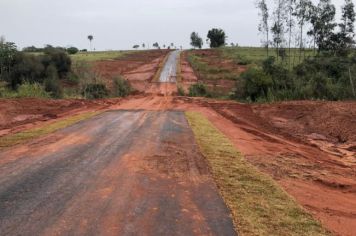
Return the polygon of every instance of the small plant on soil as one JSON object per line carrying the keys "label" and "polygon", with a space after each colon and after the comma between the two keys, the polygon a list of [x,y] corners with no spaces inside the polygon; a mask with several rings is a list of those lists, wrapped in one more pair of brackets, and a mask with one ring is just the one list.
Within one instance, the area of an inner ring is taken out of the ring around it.
{"label": "small plant on soil", "polygon": [[108,89],[106,88],[105,84],[99,83],[90,83],[92,84],[87,84],[83,89],[82,94],[85,98],[90,99],[99,99],[103,98],[108,97],[109,93]]}
{"label": "small plant on soil", "polygon": [[129,95],[132,91],[132,88],[127,80],[124,79],[120,76],[116,78],[114,78],[114,88],[113,95],[116,97],[125,97]]}
{"label": "small plant on soil", "polygon": [[185,96],[186,95],[184,90],[182,86],[178,86],[178,95],[181,96]]}
{"label": "small plant on soil", "polygon": [[197,84],[193,84],[189,89],[189,96],[194,97],[203,97],[208,95],[208,92],[206,86],[202,83],[195,83]]}

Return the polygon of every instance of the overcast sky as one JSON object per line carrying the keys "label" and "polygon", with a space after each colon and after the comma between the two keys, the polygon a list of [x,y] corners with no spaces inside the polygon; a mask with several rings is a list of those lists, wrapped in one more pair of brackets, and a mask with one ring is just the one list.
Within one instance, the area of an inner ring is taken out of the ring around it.
{"label": "overcast sky", "polygon": [[[87,37],[90,34],[94,35],[94,46],[96,50],[119,49],[130,49],[135,44],[145,43],[151,45],[156,41],[163,45],[172,42],[185,48],[189,47],[189,36],[192,31],[196,31],[205,39],[208,30],[213,27],[223,28],[228,36],[228,41],[245,45],[255,46],[260,45],[260,37],[257,30],[258,20],[258,12],[255,8],[254,0],[124,0],[0,0],[0,33],[9,41],[13,41],[21,48],[27,46],[34,45],[39,47],[45,44],[51,44],[57,46],[76,46],[80,48],[89,48]],[[332,0],[339,12],[344,0]]]}

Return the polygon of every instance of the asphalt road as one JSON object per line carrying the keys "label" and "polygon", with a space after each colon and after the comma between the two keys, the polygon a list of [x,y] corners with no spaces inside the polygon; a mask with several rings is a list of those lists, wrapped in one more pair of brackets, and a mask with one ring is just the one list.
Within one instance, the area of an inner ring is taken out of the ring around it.
{"label": "asphalt road", "polygon": [[210,175],[204,159],[199,152],[191,130],[182,112],[170,111],[149,112],[145,111],[110,111],[27,144],[0,151],[0,235],[154,235],[236,235],[229,213]]}
{"label": "asphalt road", "polygon": [[159,80],[159,82],[164,83],[170,82],[175,83],[176,81],[177,67],[177,63],[180,55],[180,51],[178,50],[174,51],[172,51],[169,55],[167,60],[162,70]]}

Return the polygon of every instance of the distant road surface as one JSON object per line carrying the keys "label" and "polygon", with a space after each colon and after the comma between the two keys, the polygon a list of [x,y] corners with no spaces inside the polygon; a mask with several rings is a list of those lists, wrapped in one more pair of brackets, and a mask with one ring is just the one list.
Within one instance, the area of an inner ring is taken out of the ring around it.
{"label": "distant road surface", "polygon": [[[182,111],[133,111],[121,110],[107,112],[88,120],[79,123],[55,133],[23,145],[0,151],[0,235],[37,235],[170,235],[236,235],[229,213],[209,173],[207,165],[195,142],[193,134]],[[172,59],[179,52],[172,52]]]}
{"label": "distant road surface", "polygon": [[176,82],[177,69],[177,65],[180,54],[180,51],[178,50],[174,51],[172,51],[169,55],[166,63],[164,66],[159,79],[159,82],[163,83],[170,82]]}

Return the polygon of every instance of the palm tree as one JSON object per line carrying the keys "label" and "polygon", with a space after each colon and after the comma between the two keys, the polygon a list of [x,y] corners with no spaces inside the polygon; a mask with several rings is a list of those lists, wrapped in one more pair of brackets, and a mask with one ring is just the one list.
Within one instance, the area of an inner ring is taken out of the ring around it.
{"label": "palm tree", "polygon": [[92,52],[92,40],[95,38],[91,35],[90,35],[87,37],[90,42],[90,49]]}

